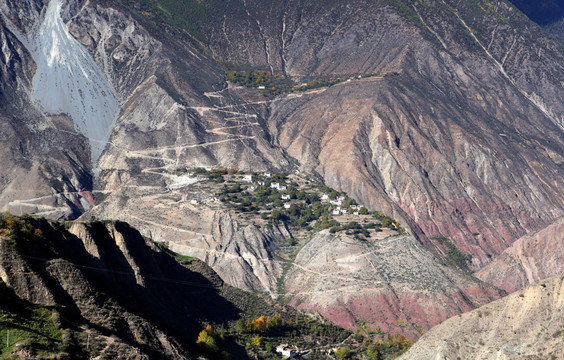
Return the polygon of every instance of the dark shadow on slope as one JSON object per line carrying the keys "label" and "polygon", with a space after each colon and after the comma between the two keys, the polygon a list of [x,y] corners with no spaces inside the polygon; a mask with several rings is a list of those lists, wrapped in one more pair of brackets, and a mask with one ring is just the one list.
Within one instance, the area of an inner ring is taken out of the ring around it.
{"label": "dark shadow on slope", "polygon": [[[75,303],[83,294],[69,294],[53,276],[47,268],[55,266],[69,266],[69,273],[80,273],[79,278],[87,279],[87,284],[76,284],[84,287],[96,304],[101,306],[109,301],[113,301],[126,312],[144,319],[170,335],[186,349],[193,349],[196,340],[203,323],[225,324],[239,318],[241,310],[219,295],[219,289],[224,283],[220,280],[213,283],[205,277],[182,266],[173,258],[145,239],[127,224],[118,222],[113,227],[116,233],[111,234],[103,223],[99,222],[84,225],[93,242],[87,246],[95,246],[100,258],[95,257],[88,252],[82,240],[70,233],[60,225],[53,225],[43,220],[30,220],[34,226],[42,230],[46,241],[41,244],[32,243],[28,240],[18,241],[18,251],[28,262],[33,271],[38,273],[56,297],[57,304],[65,307],[61,316],[71,324],[87,324],[104,334],[117,335],[125,342],[133,346],[140,346],[130,334],[127,321],[122,319],[113,323],[111,327],[94,323],[81,316],[80,304]],[[118,245],[115,239],[120,233],[123,237]],[[70,274],[64,274],[65,281],[72,281]],[[48,265],[55,259],[63,265]],[[157,359],[159,354],[153,354]]]}

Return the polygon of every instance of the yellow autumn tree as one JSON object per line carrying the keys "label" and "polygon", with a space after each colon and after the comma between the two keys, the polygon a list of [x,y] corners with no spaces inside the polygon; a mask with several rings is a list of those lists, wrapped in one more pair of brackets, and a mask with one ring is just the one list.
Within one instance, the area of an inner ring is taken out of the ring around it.
{"label": "yellow autumn tree", "polygon": [[350,359],[351,353],[350,349],[347,347],[343,348],[340,348],[335,351],[335,358],[341,360]]}
{"label": "yellow autumn tree", "polygon": [[267,325],[267,321],[264,315],[263,315],[253,321],[253,330],[260,332],[262,332],[266,330]]}
{"label": "yellow autumn tree", "polygon": [[203,348],[204,350],[212,352],[216,352],[220,349],[219,348],[217,344],[216,341],[212,335],[214,333],[213,329],[211,325],[207,325],[199,334],[196,343],[197,344]]}
{"label": "yellow autumn tree", "polygon": [[261,344],[262,338],[260,336],[256,335],[251,340],[251,344],[255,347],[257,348],[261,346]]}
{"label": "yellow autumn tree", "polygon": [[282,321],[280,316],[277,314],[271,317],[268,326],[272,328],[276,328],[281,326],[282,325]]}
{"label": "yellow autumn tree", "polygon": [[385,346],[391,349],[395,349],[397,350],[404,351],[410,348],[412,344],[410,340],[406,338],[403,334],[392,334],[387,337],[384,342]]}

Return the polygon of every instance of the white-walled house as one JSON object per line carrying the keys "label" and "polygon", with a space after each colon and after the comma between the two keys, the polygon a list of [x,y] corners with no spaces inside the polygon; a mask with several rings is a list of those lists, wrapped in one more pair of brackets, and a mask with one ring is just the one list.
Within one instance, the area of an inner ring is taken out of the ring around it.
{"label": "white-walled house", "polygon": [[287,344],[282,344],[276,347],[276,352],[281,355],[285,357],[287,358],[285,359],[291,359],[299,355],[299,349],[295,346],[291,346]]}

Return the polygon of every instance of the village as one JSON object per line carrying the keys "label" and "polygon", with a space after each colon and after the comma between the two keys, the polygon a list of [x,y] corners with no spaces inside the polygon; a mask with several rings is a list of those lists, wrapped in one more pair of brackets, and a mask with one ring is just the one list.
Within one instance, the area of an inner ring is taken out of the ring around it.
{"label": "village", "polygon": [[[330,233],[343,232],[359,240],[377,239],[380,232],[387,236],[394,232],[406,233],[397,221],[377,211],[370,211],[364,206],[346,195],[298,174],[276,174],[269,172],[247,173],[231,169],[208,169],[198,168],[190,170],[190,175],[199,179],[200,187],[208,186],[207,191],[197,191],[192,194],[196,195],[189,199],[190,204],[196,207],[204,205],[218,207],[223,206],[239,212],[251,222],[284,224],[302,234],[311,231],[330,229]],[[213,197],[208,196],[213,193]]]}

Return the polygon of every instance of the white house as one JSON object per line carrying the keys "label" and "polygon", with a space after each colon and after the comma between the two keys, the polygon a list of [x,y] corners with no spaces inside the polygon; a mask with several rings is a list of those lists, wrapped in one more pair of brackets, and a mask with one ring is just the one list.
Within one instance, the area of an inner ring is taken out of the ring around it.
{"label": "white house", "polygon": [[322,200],[327,200],[329,199],[329,195],[327,194],[322,194],[321,199]]}
{"label": "white house", "polygon": [[197,199],[191,199],[190,202],[192,205],[199,205],[200,203],[201,202]]}
{"label": "white house", "polygon": [[276,352],[279,354],[289,359],[296,357],[299,353],[299,349],[295,346],[291,346],[287,344],[282,344],[278,346],[277,345]]}
{"label": "white house", "polygon": [[274,188],[280,191],[288,190],[286,186],[281,186],[280,183],[271,183],[271,188]]}
{"label": "white house", "polygon": [[252,180],[252,175],[244,175],[243,180],[244,181],[250,183],[252,183],[253,179]]}
{"label": "white house", "polygon": [[334,209],[336,210],[333,210],[332,214],[335,215],[340,215],[340,210],[338,209]]}
{"label": "white house", "polygon": [[258,89],[265,89],[265,86],[263,85],[259,86],[258,85]]}
{"label": "white house", "polygon": [[285,203],[284,206],[285,209],[290,209],[291,205],[290,203]]}
{"label": "white house", "polygon": [[281,195],[281,200],[290,200],[290,195],[288,194],[285,194]]}
{"label": "white house", "polygon": [[273,175],[269,172],[265,172],[261,174],[265,177],[270,177]]}

